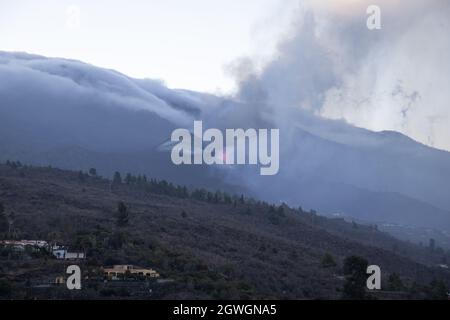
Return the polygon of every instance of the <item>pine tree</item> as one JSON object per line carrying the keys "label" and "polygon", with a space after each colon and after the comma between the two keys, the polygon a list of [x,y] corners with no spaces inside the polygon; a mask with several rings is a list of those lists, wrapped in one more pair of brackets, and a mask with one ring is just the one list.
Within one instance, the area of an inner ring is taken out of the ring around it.
{"label": "pine tree", "polygon": [[365,292],[367,276],[366,271],[367,271],[368,261],[362,257],[356,256],[350,256],[345,259],[343,269],[346,276],[346,281],[344,285],[343,296],[344,299],[354,299],[361,300],[365,298]]}
{"label": "pine tree", "polygon": [[0,232],[4,232],[8,231],[9,224],[8,221],[6,214],[4,212],[4,206],[2,202],[0,202]]}
{"label": "pine tree", "polygon": [[82,171],[79,171],[78,174],[78,179],[80,182],[84,182],[85,180],[85,176]]}
{"label": "pine tree", "polygon": [[214,195],[214,203],[219,203],[221,201],[222,197],[222,195],[220,191],[216,191],[216,193]]}
{"label": "pine tree", "polygon": [[120,184],[122,183],[122,179],[120,173],[116,171],[113,178],[113,183],[116,184]]}
{"label": "pine tree", "polygon": [[186,186],[183,186],[182,191],[183,198],[187,198],[189,197],[189,193]]}
{"label": "pine tree", "polygon": [[430,294],[430,298],[433,300],[447,300],[448,298],[448,288],[445,283],[441,280],[437,281],[438,280],[435,280],[431,282],[430,287],[431,290]]}
{"label": "pine tree", "polygon": [[132,175],[129,173],[127,173],[125,179],[125,183],[129,185],[130,184],[132,183]]}
{"label": "pine tree", "polygon": [[330,253],[326,253],[323,257],[321,263],[321,264],[323,268],[331,268],[336,266],[337,265],[333,257]]}
{"label": "pine tree", "polygon": [[0,297],[4,298],[8,298],[12,294],[13,290],[12,286],[9,281],[8,281],[4,279],[0,279]]}
{"label": "pine tree", "polygon": [[232,202],[232,199],[230,195],[227,193],[225,191],[223,195],[224,203],[229,204],[233,203]]}
{"label": "pine tree", "polygon": [[118,203],[117,216],[117,226],[122,227],[128,226],[129,218],[128,210],[125,204],[122,201]]}
{"label": "pine tree", "polygon": [[429,247],[430,251],[434,251],[435,249],[435,239],[431,238],[430,240],[429,238]]}
{"label": "pine tree", "polygon": [[405,287],[400,277],[397,273],[393,273],[389,276],[388,281],[388,289],[392,291],[401,291],[405,289]]}

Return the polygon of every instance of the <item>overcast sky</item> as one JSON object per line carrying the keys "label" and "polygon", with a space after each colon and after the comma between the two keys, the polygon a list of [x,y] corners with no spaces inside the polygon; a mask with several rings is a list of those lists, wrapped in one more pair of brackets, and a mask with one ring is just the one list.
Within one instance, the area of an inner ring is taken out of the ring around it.
{"label": "overcast sky", "polygon": [[296,0],[251,0],[239,1],[183,0],[135,0],[131,1],[117,0],[100,1],[82,0],[60,1],[42,0],[38,1],[24,0],[0,0],[0,50],[11,51],[22,51],[44,55],[77,59],[104,67],[112,68],[131,76],[163,79],[169,87],[174,87],[213,92],[228,92],[234,81],[227,75],[226,67],[237,58],[248,55],[264,57],[270,56],[275,46],[278,35],[283,29],[283,23],[290,20],[283,17],[291,12],[288,6],[295,4]]}
{"label": "overcast sky", "polygon": [[[182,88],[218,94],[232,92],[235,84],[238,97],[258,101],[257,109],[262,104],[273,105],[273,117],[284,117],[283,108],[301,108],[323,117],[338,119],[375,131],[388,130],[398,131],[430,146],[450,150],[450,36],[450,0],[180,0],[53,0],[0,0],[0,50],[29,52],[47,56],[78,59],[98,66],[114,69],[133,77],[161,79],[171,88]],[[374,31],[366,28],[366,7],[375,3],[381,7],[382,29]]]}

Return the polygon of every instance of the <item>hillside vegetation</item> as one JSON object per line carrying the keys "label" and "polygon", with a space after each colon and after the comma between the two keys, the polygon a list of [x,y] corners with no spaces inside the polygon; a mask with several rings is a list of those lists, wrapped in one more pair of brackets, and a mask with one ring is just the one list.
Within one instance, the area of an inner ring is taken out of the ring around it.
{"label": "hillside vegetation", "polygon": [[140,294],[143,298],[162,299],[197,299],[201,298],[246,299],[264,298],[287,299],[337,299],[343,296],[346,278],[343,266],[346,258],[356,256],[366,259],[369,264],[380,265],[382,272],[382,291],[368,296],[374,298],[386,298],[384,291],[401,291],[404,298],[428,298],[450,283],[450,272],[441,266],[450,258],[448,252],[400,241],[382,232],[374,225],[362,225],[323,217],[313,211],[306,212],[299,208],[291,208],[283,204],[272,205],[242,196],[232,196],[218,191],[194,190],[145,177],[117,174],[112,181],[98,176],[94,169],[87,173],[48,168],[24,166],[19,163],[0,164],[0,202],[3,207],[3,216],[11,218],[0,232],[2,239],[39,239],[65,244],[74,249],[86,251],[88,259],[80,263],[84,275],[90,276],[80,292],[70,292],[66,289],[38,290],[39,284],[47,283],[64,274],[66,262],[61,262],[42,252],[18,253],[3,247],[0,256],[0,295],[15,298],[99,298],[138,297],[134,283],[120,288],[106,288],[103,281],[94,281],[101,276],[100,267],[118,264],[132,264],[156,269],[165,281],[152,284],[151,294]]}

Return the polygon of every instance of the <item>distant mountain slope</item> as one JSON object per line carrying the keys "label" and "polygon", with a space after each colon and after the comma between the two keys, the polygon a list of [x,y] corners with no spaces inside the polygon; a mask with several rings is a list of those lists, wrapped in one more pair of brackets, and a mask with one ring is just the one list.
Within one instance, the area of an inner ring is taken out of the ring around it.
{"label": "distant mountain slope", "polygon": [[[327,120],[293,108],[283,108],[281,113],[273,113],[263,104],[238,101],[190,91],[168,89],[160,81],[133,79],[117,72],[92,66],[78,61],[17,53],[0,52],[0,160],[12,159],[37,164],[51,164],[70,169],[87,169],[94,166],[103,174],[112,175],[115,169],[165,178],[185,184],[236,189],[272,201],[285,201],[291,204],[320,209],[328,213],[343,213],[368,220],[391,222],[450,230],[450,153],[427,147],[395,132],[373,132],[338,121]],[[273,177],[261,177],[254,167],[220,167],[192,166],[176,167],[171,163],[169,152],[157,147],[169,139],[173,129],[181,127],[191,128],[194,119],[203,120],[205,127],[230,128],[243,127],[280,128],[280,173]]]}

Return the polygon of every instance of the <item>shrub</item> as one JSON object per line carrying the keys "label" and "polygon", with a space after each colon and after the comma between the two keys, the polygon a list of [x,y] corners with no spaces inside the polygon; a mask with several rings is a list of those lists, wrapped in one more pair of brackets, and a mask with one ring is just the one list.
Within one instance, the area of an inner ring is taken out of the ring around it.
{"label": "shrub", "polygon": [[12,286],[7,280],[1,279],[0,280],[0,297],[7,297],[11,296],[12,292]]}
{"label": "shrub", "polygon": [[389,276],[388,281],[388,289],[392,291],[401,291],[405,289],[405,287],[401,279],[397,273],[393,273]]}
{"label": "shrub", "polygon": [[365,299],[366,276],[367,276],[366,272],[368,264],[367,260],[361,257],[357,256],[349,256],[344,261],[344,266],[343,270],[346,277],[346,283],[344,284],[343,295],[343,299],[360,300]]}
{"label": "shrub", "polygon": [[337,265],[333,257],[330,253],[326,253],[323,257],[321,262],[321,266],[324,268],[331,268],[336,266]]}

